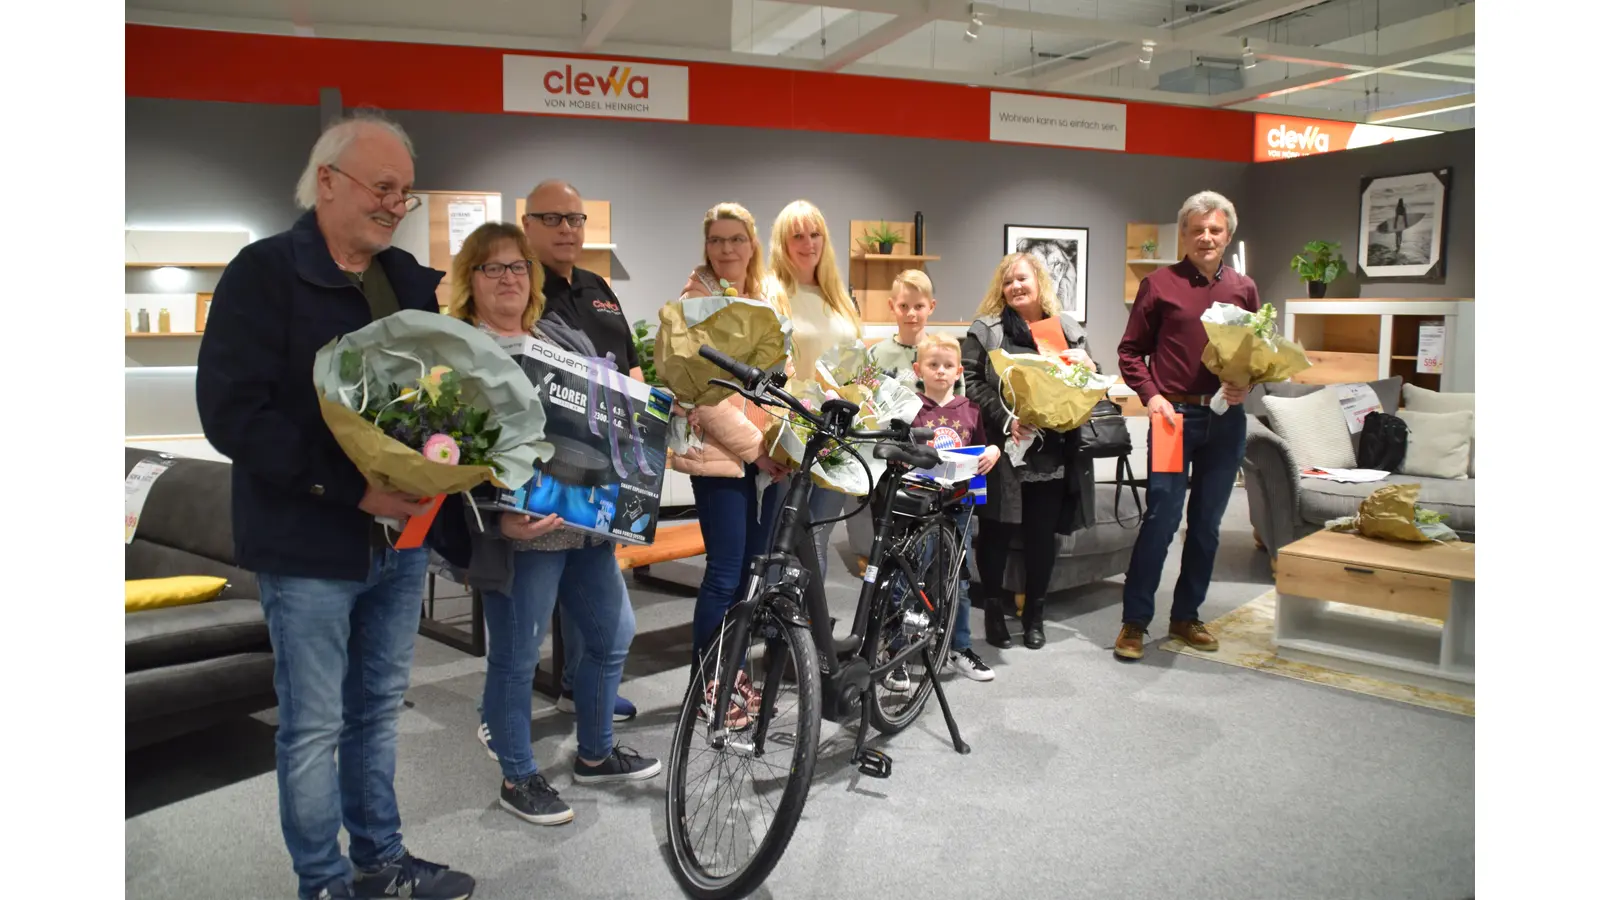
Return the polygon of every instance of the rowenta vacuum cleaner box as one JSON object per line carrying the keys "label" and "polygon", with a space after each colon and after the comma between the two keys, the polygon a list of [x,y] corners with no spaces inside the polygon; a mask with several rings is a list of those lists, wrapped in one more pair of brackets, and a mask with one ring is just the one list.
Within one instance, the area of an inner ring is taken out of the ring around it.
{"label": "rowenta vacuum cleaner box", "polygon": [[532,480],[514,492],[487,486],[477,495],[496,508],[542,517],[557,514],[566,525],[629,544],[650,544],[654,539],[665,470],[671,395],[635,380],[609,366],[535,339],[500,339],[537,388],[546,414],[545,440],[554,446],[554,456],[535,470]]}

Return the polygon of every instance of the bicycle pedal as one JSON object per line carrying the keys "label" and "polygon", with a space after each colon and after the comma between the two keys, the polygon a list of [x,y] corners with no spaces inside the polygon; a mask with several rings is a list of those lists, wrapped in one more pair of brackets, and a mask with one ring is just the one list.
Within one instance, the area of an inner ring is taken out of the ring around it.
{"label": "bicycle pedal", "polygon": [[881,779],[890,777],[892,770],[892,758],[880,751],[871,749],[863,749],[857,759],[859,772],[868,776]]}

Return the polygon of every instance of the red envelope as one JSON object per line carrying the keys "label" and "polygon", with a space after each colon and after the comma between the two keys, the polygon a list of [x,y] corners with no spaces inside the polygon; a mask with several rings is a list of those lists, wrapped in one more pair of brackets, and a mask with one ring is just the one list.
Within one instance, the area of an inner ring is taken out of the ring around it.
{"label": "red envelope", "polygon": [[1053,316],[1032,323],[1030,330],[1042,356],[1059,356],[1068,349],[1064,333],[1060,324]]}
{"label": "red envelope", "polygon": [[1183,473],[1183,415],[1175,412],[1173,416],[1174,424],[1169,426],[1164,416],[1154,413],[1150,414],[1151,471],[1161,473]]}

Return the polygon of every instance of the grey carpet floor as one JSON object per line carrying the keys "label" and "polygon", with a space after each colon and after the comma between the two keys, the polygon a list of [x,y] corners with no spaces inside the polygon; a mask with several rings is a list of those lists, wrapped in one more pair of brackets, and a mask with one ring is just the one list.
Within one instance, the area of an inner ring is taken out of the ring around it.
{"label": "grey carpet floor", "polygon": [[[982,642],[982,613],[974,613],[975,645],[998,673],[993,683],[950,680],[946,689],[972,755],[953,753],[936,703],[902,736],[872,742],[895,758],[893,778],[868,779],[846,764],[854,733],[824,721],[824,746],[802,822],[789,850],[757,897],[924,896],[1332,900],[1471,897],[1474,883],[1474,720],[1160,651],[1152,640],[1143,662],[1119,663],[1108,652],[1120,621],[1120,583],[1110,580],[1050,599],[1046,648],[998,651]],[[573,824],[552,828],[525,824],[497,808],[498,770],[474,737],[484,661],[419,638],[410,701],[402,717],[397,783],[407,844],[416,854],[475,874],[481,898],[666,898],[681,896],[665,862],[664,778],[625,787],[578,788],[569,776],[576,745],[571,718],[542,703],[534,722],[536,758],[577,815]],[[130,898],[290,898],[296,886],[278,827],[270,713],[127,756],[126,895]],[[642,714],[617,728],[619,743],[664,758],[684,680],[692,600],[635,587],[639,634],[623,688]],[[1257,596],[1272,583],[1266,556],[1253,548],[1241,489],[1231,503],[1205,616],[1213,618]],[[849,616],[857,584],[835,554],[828,573],[837,614]],[[1158,597],[1158,623],[1163,623],[1179,556],[1175,543]],[[695,580],[697,566],[678,563],[655,570],[664,577]]]}

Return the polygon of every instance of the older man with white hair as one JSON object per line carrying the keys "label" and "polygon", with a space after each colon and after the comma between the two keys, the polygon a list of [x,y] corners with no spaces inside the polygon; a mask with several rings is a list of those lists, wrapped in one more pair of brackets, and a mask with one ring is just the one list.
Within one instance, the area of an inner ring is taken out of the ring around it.
{"label": "older man with white hair", "polygon": [[[1114,655],[1127,660],[1143,656],[1143,638],[1154,615],[1154,598],[1169,547],[1182,520],[1187,492],[1188,527],[1170,614],[1169,635],[1199,650],[1214,651],[1219,644],[1200,619],[1199,611],[1209,587],[1223,518],[1245,450],[1246,422],[1242,405],[1249,387],[1223,383],[1200,363],[1208,338],[1199,317],[1215,303],[1228,303],[1255,312],[1261,306],[1256,284],[1246,275],[1223,265],[1223,252],[1237,230],[1237,214],[1231,201],[1216,192],[1204,191],[1187,198],[1177,216],[1184,259],[1149,274],[1140,284],[1118,352],[1122,378],[1147,407],[1153,431],[1162,422],[1171,425],[1181,416],[1182,472],[1149,472],[1146,514],[1134,547],[1123,592],[1123,625],[1114,645]],[[1219,390],[1229,407],[1219,416],[1208,405]]]}
{"label": "older man with white hair", "polygon": [[[297,188],[297,204],[307,210],[289,230],[250,244],[229,264],[217,285],[198,359],[196,394],[205,437],[232,462],[232,513],[236,563],[256,574],[272,644],[279,715],[276,743],[281,827],[303,898],[402,897],[465,900],[476,887],[470,876],[413,856],[403,843],[394,784],[398,717],[410,675],[429,550],[395,550],[378,519],[402,520],[425,509],[421,501],[370,485],[343,453],[322,420],[312,378],[313,355],[327,342],[400,310],[438,310],[435,290],[443,275],[391,244],[396,227],[415,207],[411,142],[396,124],[367,115],[333,124],[316,142]],[[460,566],[466,519],[442,510],[428,543]],[[339,849],[340,825],[350,834],[349,864]]]}

